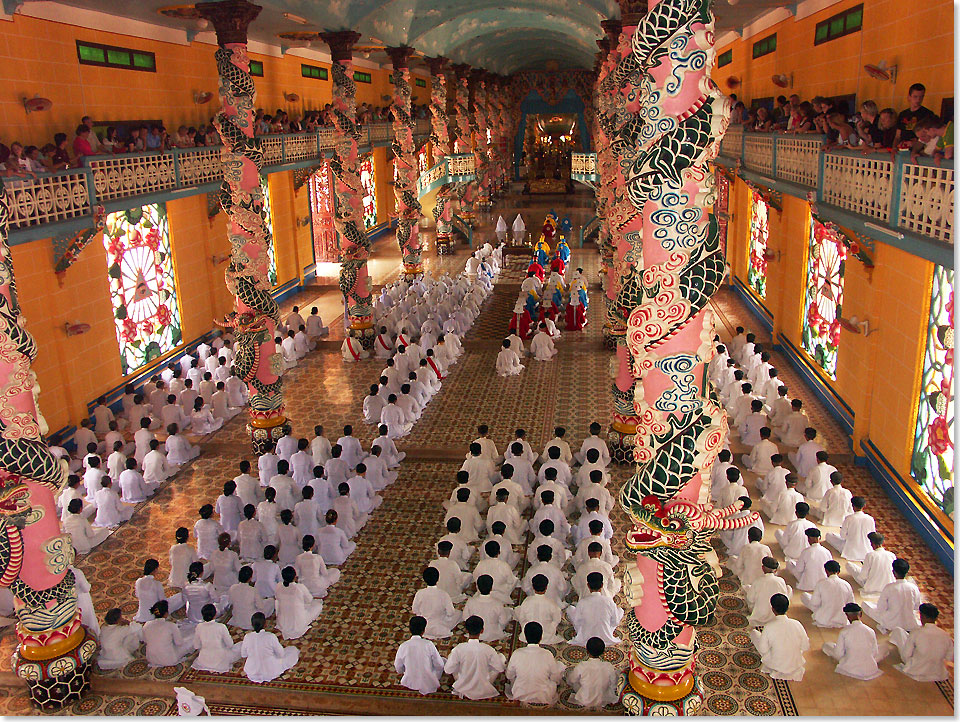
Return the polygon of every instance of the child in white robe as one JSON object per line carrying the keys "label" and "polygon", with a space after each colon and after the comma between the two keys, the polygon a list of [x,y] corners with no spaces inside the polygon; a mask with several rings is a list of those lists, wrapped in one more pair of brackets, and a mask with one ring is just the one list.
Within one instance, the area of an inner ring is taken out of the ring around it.
{"label": "child in white robe", "polygon": [[848,561],[847,566],[848,571],[853,579],[861,588],[861,595],[875,595],[880,594],[885,586],[894,581],[892,565],[896,558],[895,554],[883,548],[884,536],[877,532],[871,532],[868,536],[872,549],[865,556],[863,563]]}
{"label": "child in white robe", "polygon": [[411,616],[409,626],[411,637],[400,645],[395,656],[394,666],[398,674],[402,675],[400,682],[402,686],[419,692],[424,695],[431,694],[439,689],[445,661],[438,652],[434,643],[423,636],[428,622],[423,616]]}
{"label": "child in white robe", "polygon": [[584,646],[590,637],[599,637],[607,644],[618,644],[622,641],[616,635],[616,630],[625,612],[611,598],[603,594],[604,579],[602,574],[594,572],[587,576],[587,586],[590,593],[581,599],[576,606],[568,607],[567,616],[577,634],[569,643],[576,646]]}
{"label": "child in white robe", "polygon": [[574,703],[586,709],[593,710],[601,709],[618,701],[617,688],[618,670],[610,663],[602,659],[606,646],[601,638],[593,637],[586,642],[586,650],[590,658],[566,670],[566,679],[574,693],[571,698]]}
{"label": "child in white robe", "polygon": [[105,622],[101,627],[99,639],[100,645],[97,661],[98,666],[103,670],[121,669],[134,659],[134,653],[137,652],[143,640],[142,633],[142,624],[135,622],[123,625],[122,612],[120,608],[112,608],[105,614]]}
{"label": "child in white robe", "polygon": [[251,616],[256,613],[260,613],[268,617],[274,615],[275,605],[274,599],[261,597],[252,583],[253,575],[253,569],[249,566],[242,566],[238,573],[238,582],[231,586],[228,595],[232,613],[230,620],[230,626],[248,630],[252,629]]}
{"label": "child in white robe", "polygon": [[809,639],[803,625],[798,621],[787,617],[786,613],[789,608],[789,599],[781,594],[774,594],[769,603],[776,617],[764,626],[762,632],[754,629],[750,631],[750,637],[761,656],[761,671],[768,674],[775,679],[801,681],[805,670],[804,654],[810,647]]}
{"label": "child in white robe", "polygon": [[896,669],[915,680],[922,682],[949,680],[952,676],[944,662],[952,662],[954,658],[954,642],[948,633],[935,625],[940,612],[935,605],[928,603],[919,604],[921,627],[908,633],[902,628],[895,628],[890,636],[890,642],[897,647],[902,660],[901,664],[894,665]]}
{"label": "child in white robe", "polygon": [[276,602],[277,628],[282,634],[284,639],[296,639],[301,637],[309,630],[312,623],[321,613],[323,608],[323,601],[314,598],[310,591],[306,586],[295,581],[297,572],[293,566],[286,566],[281,570],[282,584],[276,588]]}
{"label": "child in white robe", "polygon": [[218,521],[213,519],[214,507],[210,504],[204,504],[199,510],[200,519],[195,522],[194,532],[197,542],[197,555],[199,559],[208,560],[210,556],[218,547],[218,537],[224,530]]}
{"label": "child in white robe", "polygon": [[907,632],[912,632],[920,627],[918,612],[922,599],[919,589],[914,582],[906,579],[909,568],[908,560],[897,558],[891,566],[895,580],[884,587],[876,603],[862,602],[863,612],[877,623],[877,629],[882,633],[888,633],[899,626]]}
{"label": "child in white robe", "polygon": [[168,463],[175,465],[181,465],[187,463],[200,455],[200,448],[191,444],[186,438],[179,434],[179,428],[176,424],[172,424],[167,427],[169,435],[165,443]]}
{"label": "child in white robe", "polygon": [[475,615],[481,617],[484,622],[484,630],[480,638],[484,642],[498,641],[508,635],[504,628],[513,618],[513,611],[505,606],[501,600],[491,594],[493,587],[493,579],[490,575],[484,574],[477,578],[477,594],[467,599],[463,609],[463,616],[467,618]]}
{"label": "child in white robe", "polygon": [[461,613],[455,609],[449,594],[437,586],[439,581],[439,571],[433,567],[426,567],[422,574],[423,580],[427,586],[415,594],[412,606],[412,612],[427,619],[427,624],[425,636],[430,639],[441,639],[451,636],[453,627],[461,620]]}
{"label": "child in white robe", "polygon": [[303,551],[296,559],[294,565],[299,580],[311,593],[315,598],[322,598],[326,596],[329,588],[339,580],[341,572],[335,568],[328,568],[322,556],[314,551],[315,539],[312,535],[307,534],[302,537],[301,547]]}
{"label": "child in white robe", "polygon": [[203,621],[198,623],[194,631],[194,640],[198,654],[192,665],[194,670],[224,673],[229,672],[240,658],[240,651],[241,643],[234,643],[225,624],[214,621],[217,614],[217,607],[211,603],[203,606],[201,612]]}
{"label": "child in white robe", "polygon": [[812,611],[814,624],[819,627],[830,628],[841,628],[846,626],[848,622],[844,613],[845,605],[854,601],[853,590],[849,583],[839,577],[840,567],[839,563],[831,559],[823,565],[827,577],[818,581],[812,593],[805,593],[801,595],[801,600],[806,607]]}
{"label": "child in white robe", "polygon": [[507,685],[505,689],[506,696],[510,699],[528,703],[555,705],[559,698],[558,687],[566,668],[563,662],[555,658],[549,650],[540,646],[543,630],[537,622],[528,622],[524,628],[524,635],[528,642],[527,646],[515,650],[512,654],[506,669]]}
{"label": "child in white robe", "polygon": [[211,553],[209,559],[209,566],[212,571],[213,577],[212,581],[216,595],[226,595],[229,591],[230,587],[238,581],[238,573],[241,566],[239,555],[229,547],[231,543],[230,533],[224,532],[217,537],[218,549]]}
{"label": "child in white robe", "polygon": [[160,600],[154,604],[151,610],[154,618],[143,625],[142,633],[145,646],[145,655],[148,665],[153,668],[178,665],[189,654],[195,649],[192,629],[187,633],[182,633],[177,624],[170,621],[166,618],[168,614],[168,604],[166,600]]}
{"label": "child in white robe", "polygon": [[499,692],[493,685],[493,681],[506,667],[506,659],[489,645],[479,640],[483,630],[483,620],[477,616],[471,616],[464,622],[469,639],[453,648],[444,666],[444,671],[454,677],[453,690],[457,696],[473,700],[486,699],[498,696]]}
{"label": "child in white robe", "polygon": [[510,376],[519,374],[523,371],[523,367],[517,354],[511,347],[511,340],[505,339],[502,345],[502,349],[499,353],[496,362],[496,371],[499,376]]}
{"label": "child in white robe", "polygon": [[100,482],[101,487],[94,497],[94,504],[97,510],[93,523],[93,527],[106,528],[113,528],[130,519],[135,509],[132,505],[123,504],[116,492],[112,487],[112,482],[108,476],[103,475]]}
{"label": "child in white robe", "polygon": [[276,561],[277,555],[276,547],[268,544],[263,550],[263,557],[252,564],[255,588],[260,596],[266,598],[274,598],[277,586],[282,580],[280,568]]}
{"label": "child in white robe", "polygon": [[326,513],[325,519],[326,525],[319,529],[316,536],[320,547],[320,553],[328,565],[338,566],[344,563],[349,556],[356,548],[356,544],[348,539],[345,533],[338,526],[338,513],[332,509]]}
{"label": "child in white robe", "polygon": [[75,551],[78,555],[90,553],[91,549],[104,541],[111,533],[110,529],[94,529],[90,523],[83,515],[83,500],[74,497],[68,504],[66,519],[62,523],[63,531],[69,534]]}
{"label": "child in white robe", "polygon": [[263,613],[257,612],[252,615],[250,622],[253,630],[245,635],[241,643],[241,656],[246,658],[244,673],[253,682],[260,683],[272,681],[296,665],[299,659],[299,649],[294,646],[283,648],[275,634],[264,631],[265,619]]}
{"label": "child in white robe", "polygon": [[885,655],[880,655],[875,632],[861,621],[861,607],[853,602],[848,602],[842,609],[848,624],[842,628],[835,643],[824,643],[821,649],[824,653],[838,661],[835,671],[840,674],[863,680],[873,679],[883,674],[876,663]]}
{"label": "child in white robe", "polygon": [[773,621],[775,615],[770,604],[770,600],[774,594],[781,594],[789,600],[792,595],[793,591],[776,572],[779,567],[779,563],[775,558],[767,556],[763,559],[761,564],[763,573],[746,591],[746,598],[751,611],[748,621],[749,627],[761,627]]}

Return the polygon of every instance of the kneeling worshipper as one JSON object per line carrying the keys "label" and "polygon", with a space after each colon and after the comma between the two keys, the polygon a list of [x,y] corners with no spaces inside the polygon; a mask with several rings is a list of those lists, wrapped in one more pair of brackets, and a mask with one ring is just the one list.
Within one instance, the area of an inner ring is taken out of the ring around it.
{"label": "kneeling worshipper", "polygon": [[503,347],[498,355],[496,363],[496,371],[498,375],[503,376],[519,375],[524,369],[516,352],[512,349],[510,340],[505,339],[502,344]]}
{"label": "kneeling worshipper", "polygon": [[253,614],[250,620],[253,630],[245,635],[241,644],[241,656],[246,658],[244,673],[253,682],[260,683],[272,681],[296,665],[299,659],[299,649],[292,645],[285,648],[281,646],[276,634],[264,631],[265,617],[262,613],[258,612]]}
{"label": "kneeling worshipper", "polygon": [[775,616],[773,620],[763,626],[763,630],[750,630],[749,635],[761,657],[761,671],[768,674],[775,679],[781,679],[793,681],[802,681],[805,668],[804,654],[810,647],[809,639],[803,625],[798,621],[787,617],[786,613],[789,608],[789,600],[784,594],[773,594],[770,600],[770,605]]}
{"label": "kneeling worshipper", "polygon": [[842,610],[846,617],[848,624],[842,628],[835,643],[824,643],[821,649],[824,653],[838,661],[835,671],[840,674],[863,680],[873,679],[883,674],[876,663],[884,657],[879,651],[875,632],[861,621],[862,611],[860,606],[852,601],[844,605]]}
{"label": "kneeling worshipper", "polygon": [[341,347],[341,354],[345,362],[355,362],[364,359],[369,358],[370,355],[368,351],[362,347],[361,343],[356,339],[348,335],[345,339]]}
{"label": "kneeling worshipper", "polygon": [[553,319],[557,318],[563,313],[564,303],[563,299],[567,289],[565,287],[561,273],[553,271],[546,283],[544,289],[544,301],[550,300],[550,306],[546,309],[545,313]]}
{"label": "kneeling worshipper", "polygon": [[545,323],[541,322],[539,326],[539,330],[532,340],[530,347],[531,352],[536,360],[541,361],[550,361],[557,353],[553,340],[547,332]]}
{"label": "kneeling worshipper", "polygon": [[423,637],[427,623],[424,617],[416,615],[410,618],[409,626],[411,637],[400,645],[395,656],[394,666],[398,674],[402,675],[400,685],[419,692],[424,695],[431,694],[439,689],[445,661],[440,655],[434,643]]}
{"label": "kneeling worshipper", "polygon": [[566,308],[566,330],[571,331],[582,330],[587,323],[585,306],[582,303],[581,297],[572,283],[571,286],[570,300]]}

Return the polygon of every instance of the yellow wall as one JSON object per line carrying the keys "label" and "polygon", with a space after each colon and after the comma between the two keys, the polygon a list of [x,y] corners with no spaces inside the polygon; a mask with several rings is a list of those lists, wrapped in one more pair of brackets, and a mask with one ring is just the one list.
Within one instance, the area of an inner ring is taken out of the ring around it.
{"label": "yellow wall", "polygon": [[[853,410],[855,418],[853,438],[859,454],[859,442],[868,437],[905,479],[909,475],[919,378],[925,339],[933,264],[894,247],[877,242],[872,272],[854,257],[847,257],[844,279],[843,316],[867,319],[874,331],[868,336],[841,330],[836,381],[821,373],[820,378]],[[782,213],[770,208],[768,250],[780,252],[780,258],[768,262],[766,298],[761,302],[773,316],[774,333],[784,335],[796,348],[801,349],[801,330],[807,267],[807,248],[810,218],[809,207],[804,200],[784,195]],[[750,190],[738,177],[731,190],[731,216],[728,228],[728,258],[735,275],[747,287],[747,262],[750,216]]]}
{"label": "yellow wall", "polygon": [[[714,68],[713,77],[726,92],[734,92],[749,105],[751,99],[796,92],[805,101],[817,95],[831,96],[855,93],[859,103],[872,98],[880,107],[891,106],[899,111],[907,107],[906,94],[911,83],[922,82],[927,88],[925,106],[939,113],[941,100],[954,96],[953,73],[954,44],[952,3],[947,0],[926,0],[906,6],[895,0],[862,0],[864,11],[862,31],[815,46],[814,36],[816,24],[846,9],[860,4],[861,0],[845,0],[801,20],[787,19],[748,38],[717,47],[717,55],[733,49],[733,61],[722,68]],[[898,66],[897,84],[871,79],[863,69],[863,64],[877,64],[882,60]],[[777,51],[752,60],[752,44],[775,32],[777,36]],[[783,89],[773,84],[772,76],[776,74],[793,75],[793,86]],[[726,79],[732,76],[740,78],[743,85],[733,90],[728,89]]]}

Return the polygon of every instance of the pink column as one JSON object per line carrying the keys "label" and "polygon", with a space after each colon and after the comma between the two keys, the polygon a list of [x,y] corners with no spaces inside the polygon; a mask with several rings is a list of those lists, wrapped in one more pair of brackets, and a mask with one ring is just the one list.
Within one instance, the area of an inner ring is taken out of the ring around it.
{"label": "pink column", "polygon": [[394,96],[392,105],[394,138],[392,149],[397,170],[394,190],[398,206],[397,240],[400,246],[405,276],[413,277],[423,273],[419,235],[419,221],[422,209],[416,194],[416,184],[419,171],[416,145],[414,141],[414,122],[411,118],[411,103],[412,91],[410,82],[409,59],[415,50],[405,46],[387,49],[393,65]]}

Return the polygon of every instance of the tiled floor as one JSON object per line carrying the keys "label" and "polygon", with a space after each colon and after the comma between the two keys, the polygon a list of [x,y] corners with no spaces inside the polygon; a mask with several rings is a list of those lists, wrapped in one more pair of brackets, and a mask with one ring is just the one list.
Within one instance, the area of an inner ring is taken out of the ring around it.
{"label": "tiled floor", "polygon": [[[592,420],[608,421],[610,411],[608,356],[600,341],[603,305],[598,287],[592,290],[588,325],[583,333],[564,334],[554,362],[528,361],[522,375],[503,379],[493,373],[498,343],[505,331],[522,276],[507,272],[464,342],[467,350],[410,435],[397,445],[411,453],[396,483],[383,492],[384,502],[357,537],[358,549],[342,568],[343,576],[324,602],[324,612],[313,629],[296,643],[302,654],[298,666],[272,684],[256,686],[237,674],[215,675],[191,671],[186,664],[152,671],[139,659],[120,671],[95,674],[95,691],[67,714],[168,714],[173,684],[183,684],[205,696],[216,714],[252,714],[264,709],[331,713],[460,714],[521,713],[524,709],[502,697],[480,703],[461,702],[451,695],[447,679],[439,692],[424,698],[399,686],[391,664],[396,647],[406,637],[405,626],[422,567],[433,555],[432,544],[443,532],[441,503],[455,483],[452,455],[465,452],[479,422],[488,423],[501,450],[517,426],[525,427],[531,444],[541,448],[557,424],[566,426],[571,444],[579,444]],[[759,661],[746,633],[745,605],[737,578],[726,571],[715,621],[700,631],[700,660],[708,715],[873,714],[952,714],[952,708],[934,684],[916,684],[884,664],[885,676],[871,682],[856,682],[836,675],[818,648],[827,635],[813,628],[807,678],[801,683],[776,683],[758,670]],[[128,613],[136,610],[132,586],[146,557],[155,556],[164,568],[176,526],[192,526],[199,505],[213,500],[242,457],[250,457],[242,418],[205,440],[202,456],[177,476],[110,539],[77,563],[91,581],[97,613],[119,604]],[[284,307],[319,305],[333,337],[285,377],[288,414],[297,434],[308,435],[315,423],[323,423],[334,439],[343,423],[351,423],[366,446],[375,433],[361,421],[360,401],[381,366],[375,361],[345,365],[340,358],[339,292],[333,287],[310,287]],[[952,581],[862,470],[844,467],[850,487],[866,493],[892,549],[907,549],[924,593],[936,600],[952,625]],[[384,238],[375,246],[374,284],[390,281],[399,271],[399,252]],[[842,443],[842,431],[802,391],[798,380],[787,376],[792,391],[800,393],[829,444]],[[424,260],[430,273],[461,270],[465,255],[437,258],[428,239]],[[596,282],[596,249],[573,246],[573,259],[591,283]],[[23,694],[9,689],[0,698],[0,713],[19,714],[31,712]],[[721,296],[716,305],[721,317],[734,322],[750,319],[731,297]],[[10,684],[9,658],[15,641],[9,633],[0,639],[0,679]],[[583,650],[559,643],[552,651],[568,664],[577,661]],[[620,556],[626,519],[618,508],[613,516]],[[529,229],[539,221],[545,208],[522,208]],[[564,686],[558,711],[575,710]],[[498,645],[506,653],[517,645],[515,633]],[[616,469],[613,483],[620,484],[630,469]],[[460,638],[458,633],[440,646],[443,654]],[[623,662],[621,650],[609,650],[610,661]],[[573,631],[565,625],[560,632],[569,638]],[[516,205],[503,213],[511,219]],[[486,239],[478,232],[473,243]]]}

